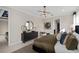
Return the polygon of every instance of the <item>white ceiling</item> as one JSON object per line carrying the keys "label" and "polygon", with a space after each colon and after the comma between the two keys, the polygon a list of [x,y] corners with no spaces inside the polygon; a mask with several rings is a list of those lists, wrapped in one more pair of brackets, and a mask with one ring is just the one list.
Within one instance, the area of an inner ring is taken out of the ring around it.
{"label": "white ceiling", "polygon": [[[74,11],[79,11],[79,6],[47,6],[47,12],[48,10],[51,14],[51,15],[55,16],[68,15],[72,15]],[[9,6],[12,8],[16,9],[25,13],[30,14],[34,16],[40,16],[42,14],[38,11],[43,10],[43,7],[41,6],[15,6],[17,7],[13,6]]]}

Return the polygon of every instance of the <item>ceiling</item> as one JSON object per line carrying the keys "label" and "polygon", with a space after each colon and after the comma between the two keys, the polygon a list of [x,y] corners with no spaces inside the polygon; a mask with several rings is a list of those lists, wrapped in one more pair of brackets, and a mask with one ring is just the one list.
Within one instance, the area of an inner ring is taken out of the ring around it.
{"label": "ceiling", "polygon": [[[72,15],[74,11],[79,11],[79,6],[47,6],[47,11],[50,12],[50,16],[57,16],[68,15]],[[15,6],[17,7],[13,6],[10,6],[10,7],[18,10],[27,14],[30,14],[34,16],[41,16],[41,13],[39,11],[43,10],[43,7],[41,6]]]}

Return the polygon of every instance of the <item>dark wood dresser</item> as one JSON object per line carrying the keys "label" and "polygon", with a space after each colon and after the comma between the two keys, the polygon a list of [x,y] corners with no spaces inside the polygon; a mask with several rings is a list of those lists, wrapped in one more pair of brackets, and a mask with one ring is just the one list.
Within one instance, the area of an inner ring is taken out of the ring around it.
{"label": "dark wood dresser", "polygon": [[31,40],[38,37],[38,32],[34,31],[29,32],[23,31],[23,33],[21,33],[21,39],[23,43],[24,43],[29,40]]}

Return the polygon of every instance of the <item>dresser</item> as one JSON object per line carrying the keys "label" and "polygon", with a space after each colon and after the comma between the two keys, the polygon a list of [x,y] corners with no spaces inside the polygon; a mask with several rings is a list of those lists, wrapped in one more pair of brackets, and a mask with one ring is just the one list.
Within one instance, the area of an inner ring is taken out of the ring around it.
{"label": "dresser", "polygon": [[38,37],[38,32],[34,31],[29,32],[23,31],[23,33],[21,33],[21,39],[24,44],[25,42],[33,39]]}

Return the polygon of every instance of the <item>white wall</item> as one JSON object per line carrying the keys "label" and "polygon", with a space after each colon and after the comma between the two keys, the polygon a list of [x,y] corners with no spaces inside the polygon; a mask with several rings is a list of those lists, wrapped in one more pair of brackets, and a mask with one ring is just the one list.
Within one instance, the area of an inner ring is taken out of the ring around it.
{"label": "white wall", "polygon": [[[5,20],[1,21],[0,22],[0,34],[5,34],[5,32],[8,32],[8,21],[3,21]],[[0,20],[1,20],[1,19],[0,18]]]}
{"label": "white wall", "polygon": [[41,21],[40,24],[39,24],[41,28],[39,29],[43,29],[43,31],[51,33],[54,33],[54,30],[56,26],[55,24],[55,20],[61,19],[60,20],[60,30],[64,28],[65,28],[67,32],[70,32],[70,27],[72,26],[73,22],[73,16],[72,15],[68,15],[64,16],[57,16],[49,18],[46,20],[44,21],[47,22],[51,22],[51,29],[44,29],[43,25],[44,26],[43,22],[44,23],[41,19],[42,23]]}
{"label": "white wall", "polygon": [[71,15],[67,16],[65,16],[61,17],[60,25],[60,29],[65,28],[67,32],[70,32],[70,28],[73,24],[73,16]]}
{"label": "white wall", "polygon": [[12,45],[17,44],[21,42],[21,35],[22,29],[21,31],[21,26],[25,24],[26,21],[24,21],[28,19],[24,16],[27,16],[23,13],[18,11],[11,8],[9,8],[9,45]]}
{"label": "white wall", "polygon": [[[46,20],[42,18],[43,17],[37,18],[35,16],[35,19],[31,19],[34,23],[35,24],[37,29],[39,30],[37,31],[49,32],[50,33],[54,33],[54,30],[56,26],[55,25],[55,20],[61,19],[60,20],[60,30],[64,28],[65,28],[67,32],[70,32],[70,28],[73,24],[73,15],[65,15],[63,16],[59,16],[51,17],[47,19]],[[51,29],[45,29],[44,26],[44,22],[51,22]]]}
{"label": "white wall", "polygon": [[[73,24],[73,16],[71,15],[66,15],[64,16],[59,16],[48,18],[47,20],[40,18],[36,18],[36,17],[30,20],[32,20],[33,21],[36,28],[36,30],[40,32],[41,31],[45,32],[54,33],[54,30],[56,26],[55,25],[55,20],[61,19],[60,20],[60,30],[64,28],[65,28],[67,32],[70,32],[70,28]],[[44,22],[51,22],[51,29],[45,29],[44,26]]]}
{"label": "white wall", "polygon": [[52,22],[53,18],[44,19],[41,17],[36,18],[38,17],[33,17],[35,18],[31,19],[31,22],[32,20],[36,28],[36,31],[43,32],[53,33],[53,29],[52,31],[53,27],[53,25],[51,25],[51,29],[45,29],[44,27],[44,23],[47,22],[51,22],[51,24],[53,24],[53,20]]}
{"label": "white wall", "polygon": [[43,22],[41,18],[34,17],[34,18],[30,20],[34,23],[35,30],[38,31],[43,31]]}

